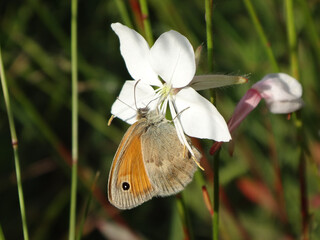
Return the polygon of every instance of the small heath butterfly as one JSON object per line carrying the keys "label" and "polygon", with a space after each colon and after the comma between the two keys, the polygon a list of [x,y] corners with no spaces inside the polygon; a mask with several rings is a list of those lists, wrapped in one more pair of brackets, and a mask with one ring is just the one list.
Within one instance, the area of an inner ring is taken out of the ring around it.
{"label": "small heath butterfly", "polygon": [[[162,197],[172,195],[177,193],[184,189],[187,184],[192,180],[194,173],[197,169],[197,165],[191,154],[178,138],[175,127],[162,115],[156,110],[150,110],[147,108],[138,109],[137,114],[138,121],[128,128],[118,148],[113,160],[109,175],[108,184],[108,198],[111,204],[120,209],[130,209],[135,207],[156,196]],[[191,145],[190,139],[186,137],[195,155],[196,161],[200,161],[201,155],[197,149]]]}

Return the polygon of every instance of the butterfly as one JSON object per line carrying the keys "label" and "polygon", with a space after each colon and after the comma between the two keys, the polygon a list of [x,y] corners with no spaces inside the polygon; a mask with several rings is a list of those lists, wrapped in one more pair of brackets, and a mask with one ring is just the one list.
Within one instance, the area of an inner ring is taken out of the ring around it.
{"label": "butterfly", "polygon": [[109,202],[119,209],[131,209],[155,197],[159,196],[163,197],[175,194],[181,191],[190,183],[197,168],[197,163],[195,161],[199,162],[201,157],[200,153],[191,143],[190,139],[186,137],[194,153],[194,157],[180,141],[174,125],[156,110],[149,110],[148,107],[137,109],[137,122],[130,126],[123,138],[118,148],[113,160],[109,175],[108,184],[108,196]]}

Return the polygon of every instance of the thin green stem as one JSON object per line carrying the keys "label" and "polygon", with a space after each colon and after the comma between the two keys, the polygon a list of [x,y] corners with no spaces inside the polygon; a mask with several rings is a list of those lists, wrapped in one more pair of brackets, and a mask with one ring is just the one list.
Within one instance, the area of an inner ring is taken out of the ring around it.
{"label": "thin green stem", "polygon": [[[302,217],[302,240],[309,240],[309,223],[308,208],[307,189],[306,191],[307,185],[306,173],[305,144],[305,140],[303,132],[303,123],[301,117],[299,113],[294,115],[295,119],[295,125],[298,131],[297,136],[300,146],[300,150],[301,152],[299,160],[299,171],[300,193],[300,202],[301,202],[300,206]],[[286,0],[285,5],[286,3],[287,23],[287,27],[288,43],[290,51],[290,58],[291,74],[297,79],[299,79],[299,70],[297,50],[297,41],[294,23],[293,5],[292,0]]]}
{"label": "thin green stem", "polygon": [[244,3],[247,10],[250,16],[254,26],[255,27],[261,42],[264,47],[265,50],[271,64],[274,72],[279,72],[280,70],[277,63],[274,55],[269,42],[264,31],[260,22],[258,18],[254,8],[251,2],[251,0],[244,0]]}
{"label": "thin green stem", "polygon": [[[300,196],[300,210],[302,217],[302,240],[309,240],[309,212],[308,207],[307,188],[306,167],[306,163],[305,152],[307,152],[305,143],[306,141],[303,130],[303,122],[301,118],[300,111],[294,114],[295,125],[297,130],[297,138],[300,146],[299,169]],[[297,79],[299,79],[299,69],[297,49],[297,39],[295,29],[294,20],[293,5],[292,0],[285,0],[286,11],[287,29],[288,43],[290,51],[290,58],[291,74]]]}
{"label": "thin green stem", "polygon": [[213,208],[214,212],[213,217],[213,238],[214,240],[218,240],[219,238],[219,204],[220,206],[219,197],[220,188],[219,179],[219,163],[220,159],[219,155],[220,151],[219,151],[214,155],[213,164],[214,184],[214,191],[213,198],[214,196],[213,204]]}
{"label": "thin green stem", "polygon": [[293,76],[297,79],[299,79],[299,69],[298,65],[297,48],[297,41],[294,23],[294,15],[293,11],[292,0],[286,0],[285,5],[286,3],[286,8],[287,12],[286,16],[287,24],[287,33],[289,48],[290,60],[291,72]]}
{"label": "thin green stem", "polygon": [[18,151],[18,141],[16,133],[13,115],[11,108],[9,93],[6,80],[2,59],[1,46],[0,47],[0,62],[1,80],[6,107],[7,111],[10,130],[13,150],[14,154],[15,167],[16,173],[18,192],[20,208],[22,223],[24,239],[27,240],[29,239],[26,216],[25,211],[24,199],[22,185],[21,177],[20,166]]}
{"label": "thin green stem", "polygon": [[147,1],[145,0],[139,0],[140,6],[141,7],[141,11],[143,19],[144,30],[146,35],[146,39],[150,47],[151,46],[152,46],[154,40],[153,39],[153,38],[149,16]]}
{"label": "thin green stem", "polygon": [[71,193],[70,213],[69,232],[69,240],[74,240],[75,238],[76,212],[76,203],[77,181],[77,176],[78,154],[78,87],[77,64],[77,4],[77,0],[72,0],[71,13],[71,53],[72,75],[72,160]]}
{"label": "thin green stem", "polygon": [[[214,201],[214,213],[212,216],[212,225],[213,235],[212,235],[214,240],[218,240],[219,238],[219,174],[218,170],[219,162],[218,164],[219,159],[218,157],[214,157],[214,167],[213,165],[214,171],[214,191],[213,195]],[[206,23],[207,45],[207,57],[208,71],[211,72],[213,71],[213,44],[212,21],[212,0],[205,0],[205,17]],[[211,89],[210,92],[211,98],[211,102],[216,105],[216,93],[215,91]]]}
{"label": "thin green stem", "polygon": [[205,0],[205,16],[206,26],[207,44],[207,55],[208,71],[211,72],[213,71],[213,42],[212,23],[212,0]]}
{"label": "thin green stem", "polygon": [[129,16],[129,14],[126,7],[125,2],[126,1],[120,0],[115,0],[115,2],[119,11],[121,17],[125,25],[129,27],[129,28],[133,28],[133,26]]}

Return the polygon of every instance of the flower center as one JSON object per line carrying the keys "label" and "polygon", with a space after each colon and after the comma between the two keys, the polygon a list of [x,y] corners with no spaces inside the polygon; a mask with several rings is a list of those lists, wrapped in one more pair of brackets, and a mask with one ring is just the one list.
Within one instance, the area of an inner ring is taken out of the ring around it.
{"label": "flower center", "polygon": [[162,87],[159,89],[159,93],[161,97],[161,101],[162,101],[168,97],[168,96],[173,94],[173,90],[172,92],[173,89],[171,85],[171,84],[164,83]]}
{"label": "flower center", "polygon": [[171,84],[169,84],[165,83],[162,88],[162,94],[166,96],[168,96],[171,92],[172,89]]}

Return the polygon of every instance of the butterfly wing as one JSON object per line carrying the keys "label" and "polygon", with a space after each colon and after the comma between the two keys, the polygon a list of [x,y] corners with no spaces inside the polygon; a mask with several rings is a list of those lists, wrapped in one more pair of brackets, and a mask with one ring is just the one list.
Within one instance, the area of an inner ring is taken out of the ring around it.
{"label": "butterfly wing", "polygon": [[[152,184],[157,190],[157,195],[162,196],[168,196],[179,192],[185,188],[185,187],[192,179],[197,167],[189,152],[180,141],[177,135],[175,127],[167,121],[164,121],[155,126],[150,126],[146,132],[142,134],[141,138],[142,142],[142,148],[143,158]],[[199,160],[201,156],[197,149],[193,147],[193,151],[195,152],[197,160]]]}
{"label": "butterfly wing", "polygon": [[108,199],[113,205],[120,209],[130,209],[137,206],[150,199],[155,195],[154,189],[152,186],[146,171],[142,156],[141,139],[140,139],[145,127],[145,119],[144,119],[137,122],[130,127],[125,134],[119,146],[115,156],[110,170],[108,184]]}

